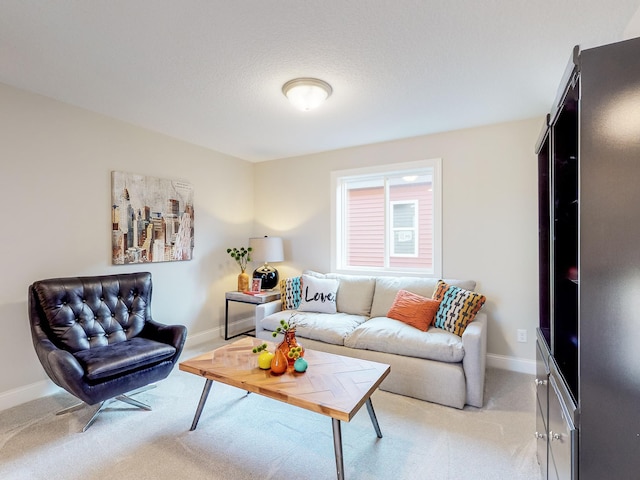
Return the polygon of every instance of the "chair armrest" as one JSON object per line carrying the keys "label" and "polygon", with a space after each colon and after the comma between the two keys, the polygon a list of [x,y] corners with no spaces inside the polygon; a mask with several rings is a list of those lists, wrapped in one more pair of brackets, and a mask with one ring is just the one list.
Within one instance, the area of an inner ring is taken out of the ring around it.
{"label": "chair armrest", "polygon": [[282,310],[282,304],[281,300],[277,300],[262,304],[258,304],[255,310],[255,334],[256,338],[260,338],[258,334],[265,330],[262,327],[261,322],[264,318],[274,313],[278,312]]}
{"label": "chair armrest", "polygon": [[466,328],[462,336],[463,347],[465,352],[463,360],[463,368],[466,380],[466,403],[479,408],[483,406],[486,359],[487,331],[487,314],[479,312],[476,317]]}
{"label": "chair armrest", "polygon": [[147,320],[140,336],[167,344],[172,345],[177,351],[177,355],[173,358],[177,358],[183,349],[187,334],[187,327],[180,325],[167,325],[156,322],[152,320]]}
{"label": "chair armrest", "polygon": [[78,361],[70,352],[57,348],[47,337],[41,337],[34,341],[34,345],[36,353],[45,371],[54,383],[84,400],[84,397],[80,385],[84,376],[84,370]]}

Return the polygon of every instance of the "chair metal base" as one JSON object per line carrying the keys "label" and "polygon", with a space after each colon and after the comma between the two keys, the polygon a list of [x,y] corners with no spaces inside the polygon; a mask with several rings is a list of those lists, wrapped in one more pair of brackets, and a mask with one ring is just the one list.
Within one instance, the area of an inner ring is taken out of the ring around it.
{"label": "chair metal base", "polygon": [[[120,401],[144,410],[150,411],[152,410],[150,406],[144,403],[130,397],[151,389],[156,388],[156,384],[152,384],[127,393],[125,396],[125,394],[119,395],[111,399],[106,400],[100,403],[92,416],[82,430],[84,432],[94,423],[99,413],[103,411],[106,407],[115,401]],[[85,402],[80,402],[69,407],[67,407],[57,412],[56,415],[62,415],[79,409],[87,405]]]}

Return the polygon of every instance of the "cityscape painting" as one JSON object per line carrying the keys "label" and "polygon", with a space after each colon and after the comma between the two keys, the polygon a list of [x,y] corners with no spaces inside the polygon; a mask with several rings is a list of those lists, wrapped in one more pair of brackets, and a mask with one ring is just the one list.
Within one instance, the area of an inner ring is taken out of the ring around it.
{"label": "cityscape painting", "polygon": [[194,221],[193,188],[190,183],[178,180],[172,180],[121,172],[112,172],[112,264],[124,264],[191,260],[194,243]]}

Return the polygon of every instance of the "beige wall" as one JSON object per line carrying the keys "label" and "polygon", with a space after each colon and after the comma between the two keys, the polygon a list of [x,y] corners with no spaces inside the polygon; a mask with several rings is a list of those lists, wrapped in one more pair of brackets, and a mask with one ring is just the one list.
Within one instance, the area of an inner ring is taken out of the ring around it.
{"label": "beige wall", "polygon": [[[306,268],[327,271],[331,268],[331,249],[330,174],[332,170],[435,158],[443,158],[443,277],[470,278],[478,282],[477,289],[489,298],[483,309],[489,315],[489,333],[488,348],[491,364],[532,372],[538,311],[537,232],[537,160],[533,149],[544,119],[540,118],[420,137],[256,164],[255,213],[258,233],[262,227],[266,234],[283,236],[286,260],[279,269],[282,275],[293,275]],[[528,343],[516,342],[516,329],[527,329]]]}
{"label": "beige wall", "polygon": [[[305,269],[330,270],[330,174],[332,170],[440,157],[443,161],[443,232],[445,277],[476,278],[479,290],[488,296],[490,362],[504,367],[531,370],[534,357],[534,332],[537,321],[537,228],[536,159],[532,149],[543,119],[528,120],[255,164],[192,145],[62,103],[0,84],[0,199],[5,211],[0,246],[0,410],[51,391],[51,386],[37,360],[28,330],[27,287],[33,280],[58,276],[105,274],[146,270],[154,275],[153,316],[161,322],[186,324],[192,344],[219,335],[224,315],[224,291],[234,289],[238,270],[225,251],[227,247],[246,245],[248,236],[277,235],[284,237],[286,261],[278,266],[282,277]],[[195,258],[188,262],[119,266],[110,265],[110,172],[116,170],[190,181],[195,187]],[[528,329],[529,343],[516,343],[516,332],[520,328]]]}
{"label": "beige wall", "polygon": [[[27,315],[27,287],[33,280],[52,277],[117,273],[144,270],[152,271],[154,279],[153,315],[159,321],[185,323],[191,334],[216,335],[224,314],[224,291],[234,289],[239,271],[225,251],[227,247],[246,243],[253,224],[253,164],[192,145],[45,98],[0,84],[0,203],[3,207],[0,265],[0,409],[20,399],[30,399],[49,384],[32,348]],[[110,174],[112,170],[187,180],[193,184],[195,196],[195,241],[194,260],[186,262],[117,266],[111,266],[110,225]]]}

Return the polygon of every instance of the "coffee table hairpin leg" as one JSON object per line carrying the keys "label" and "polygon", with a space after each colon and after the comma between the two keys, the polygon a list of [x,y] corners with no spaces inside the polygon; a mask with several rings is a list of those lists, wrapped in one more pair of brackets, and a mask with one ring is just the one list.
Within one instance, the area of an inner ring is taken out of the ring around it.
{"label": "coffee table hairpin leg", "polygon": [[204,388],[202,392],[196,412],[191,426],[190,431],[192,431],[196,429],[199,419],[203,409],[206,402],[211,388],[213,383],[213,381],[209,379],[206,379]]}
{"label": "coffee table hairpin leg", "polygon": [[[337,476],[338,480],[344,480],[344,472],[343,457],[341,433],[341,424],[339,419],[332,418],[333,435],[334,443],[334,447],[336,462]],[[372,423],[378,438],[382,438],[382,434],[373,407],[370,397],[366,402],[367,409]]]}

